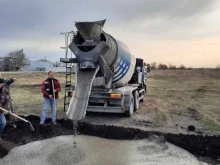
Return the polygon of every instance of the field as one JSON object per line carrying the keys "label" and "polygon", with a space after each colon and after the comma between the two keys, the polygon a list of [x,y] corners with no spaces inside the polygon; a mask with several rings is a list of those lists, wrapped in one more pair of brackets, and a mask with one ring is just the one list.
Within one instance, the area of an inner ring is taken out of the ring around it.
{"label": "field", "polygon": [[[40,115],[42,109],[43,101],[43,96],[41,92],[41,84],[47,77],[47,73],[40,72],[37,72],[33,73],[12,73],[14,74],[8,73],[3,73],[4,78],[7,79],[12,77],[16,77],[17,79],[10,87],[10,91],[12,99],[13,107],[13,108],[17,114],[22,115],[32,114],[36,115]],[[59,95],[58,106],[58,110],[57,112],[58,116],[64,116],[63,110],[64,98],[64,92],[65,74],[57,73],[56,72],[55,77],[60,81],[61,85],[61,91]],[[50,116],[51,112],[47,114]]]}
{"label": "field", "polygon": [[[152,72],[148,74],[148,91],[145,102],[141,104],[140,110],[135,113],[131,120],[126,118],[117,118],[117,122],[122,125],[129,125],[155,128],[160,130],[179,129],[187,129],[191,126],[193,126],[198,130],[203,132],[218,133],[220,132],[220,108],[219,104],[220,98],[220,70],[202,69],[197,70],[152,70]],[[39,116],[42,108],[43,99],[40,86],[43,80],[47,78],[47,73],[39,73],[3,73],[4,78],[16,77],[17,81],[13,84],[11,86],[10,90],[14,108],[17,114],[24,115],[34,114]],[[60,73],[56,73],[55,77],[61,82],[62,90],[60,94],[60,98],[58,104],[58,117],[61,118],[65,117],[63,109],[65,74]],[[87,120],[98,122],[98,121],[103,122],[103,120],[97,119],[95,115],[89,115]],[[97,117],[108,120],[109,116],[99,116]],[[114,116],[110,116],[113,120]]]}
{"label": "field", "polygon": [[179,123],[185,118],[186,121],[182,121],[186,124],[194,121],[194,125],[195,124],[211,131],[220,131],[220,108],[219,104],[220,100],[220,70],[201,69],[199,70],[172,70],[174,71],[167,70],[163,71],[163,70],[152,71],[149,75],[148,84],[149,82],[148,94],[146,103],[141,109],[151,111],[156,111],[158,115],[157,120],[158,124],[167,125],[167,126],[175,124],[180,124],[184,125],[184,123]]}

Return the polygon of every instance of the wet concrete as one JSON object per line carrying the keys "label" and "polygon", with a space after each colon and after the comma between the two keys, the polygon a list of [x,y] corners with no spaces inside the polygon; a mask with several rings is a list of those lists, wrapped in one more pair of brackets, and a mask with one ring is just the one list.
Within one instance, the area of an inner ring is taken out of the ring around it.
{"label": "wet concrete", "polygon": [[198,165],[201,163],[193,155],[187,152],[182,149],[171,144],[166,142],[162,142],[154,141],[153,139],[149,140],[132,140],[134,141],[126,140],[110,140],[96,137],[80,135],[76,137],[77,144],[74,148],[73,141],[74,136],[70,135],[68,136],[61,136],[46,140],[33,142],[19,147],[17,147],[10,151],[7,156],[0,160],[0,164],[9,165],[37,165],[41,164],[48,165],[74,164],[83,165],[104,165],[149,165]]}
{"label": "wet concrete", "polygon": [[95,76],[99,69],[99,67],[95,69],[84,69],[86,70],[77,69],[76,73],[77,77],[77,83],[75,86],[75,90],[72,98],[71,98],[67,113],[66,113],[69,118],[69,119],[73,120],[78,121],[84,118],[85,118],[86,111],[88,104],[89,96],[91,91],[92,83],[95,77]]}
{"label": "wet concrete", "polygon": [[[152,131],[146,131],[134,128],[128,128],[119,126],[101,125],[96,125],[84,122],[79,122],[79,134],[90,135],[97,136],[109,139],[133,140],[150,138],[155,140],[156,139],[158,143],[163,143],[167,141],[186,150],[191,153],[197,156],[212,158],[216,160],[220,159],[220,136],[211,136],[178,134],[164,133]],[[50,138],[62,135],[73,135],[73,125],[71,120],[65,119],[59,119],[56,126],[50,125],[51,121],[47,120],[46,126],[42,127],[39,126],[39,117],[35,116],[28,116],[27,119],[31,121],[35,129],[35,133],[31,131],[29,125],[27,125],[23,122],[19,121],[17,123],[17,129],[14,129],[8,125],[7,126],[2,135],[2,139],[6,141],[5,143],[0,143],[0,157],[4,157],[9,151],[15,147],[32,142]],[[217,160],[215,164],[219,164]]]}

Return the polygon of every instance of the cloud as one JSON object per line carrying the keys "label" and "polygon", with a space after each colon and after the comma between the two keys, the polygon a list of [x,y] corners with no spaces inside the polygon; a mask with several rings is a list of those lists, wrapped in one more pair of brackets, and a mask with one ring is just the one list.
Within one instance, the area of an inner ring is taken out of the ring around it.
{"label": "cloud", "polygon": [[48,33],[60,30],[68,30],[74,27],[74,21],[83,21],[85,20],[90,21],[100,19],[107,18],[109,26],[120,26],[123,24],[136,23],[144,23],[148,21],[155,23],[155,21],[167,19],[171,19],[175,20],[175,18],[184,19],[198,13],[206,11],[217,0],[187,0],[183,1],[171,0],[129,0],[131,1],[123,0],[101,0],[89,1],[81,0],[83,1],[66,0],[62,1],[58,0],[49,1],[41,0],[36,1],[32,0],[14,1],[16,0],[0,0],[0,13],[1,17],[0,30],[0,37],[20,36],[19,34],[27,36],[26,34],[35,36],[40,34],[40,32],[45,35]]}
{"label": "cloud", "polygon": [[[41,0],[24,0],[20,1],[14,0],[0,0],[0,51],[4,54],[13,50],[23,48],[28,51],[27,53],[34,56],[42,56],[47,53],[51,56],[54,54],[58,55],[60,52],[59,46],[63,46],[64,38],[59,33],[61,32],[75,30],[74,21],[94,21],[103,19],[107,19],[104,29],[106,32],[121,40],[130,46],[133,52],[137,52],[137,48],[144,51],[143,43],[154,43],[159,45],[166,41],[178,42],[184,40],[204,39],[218,35],[220,35],[220,4],[219,0],[186,0],[182,1],[176,0],[104,0],[96,0],[92,1],[88,0]],[[159,57],[158,51],[156,56]]]}
{"label": "cloud", "polygon": [[45,19],[43,13],[43,7],[35,1],[34,0],[24,1],[17,1],[10,0],[6,1],[0,1],[0,21],[1,19],[0,26],[0,36],[1,38],[5,37],[16,36],[21,34],[24,35],[30,31],[33,31],[40,28],[41,26],[42,28],[45,23]]}

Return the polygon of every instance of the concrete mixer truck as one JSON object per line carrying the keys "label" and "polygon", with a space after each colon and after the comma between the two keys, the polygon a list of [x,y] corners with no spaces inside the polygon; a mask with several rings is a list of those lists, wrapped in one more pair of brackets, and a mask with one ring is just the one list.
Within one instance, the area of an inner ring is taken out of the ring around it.
{"label": "concrete mixer truck", "polygon": [[100,20],[102,21],[90,22],[74,22],[77,30],[68,48],[75,54],[76,58],[61,58],[60,61],[67,63],[76,63],[75,68],[76,82],[74,90],[66,113],[70,119],[77,121],[83,119],[87,112],[97,112],[120,113],[124,113],[125,115],[130,117],[139,107],[139,102],[143,101],[147,90],[147,84],[146,77],[149,70],[143,59],[134,57],[123,43],[105,32],[102,29],[106,20]]}

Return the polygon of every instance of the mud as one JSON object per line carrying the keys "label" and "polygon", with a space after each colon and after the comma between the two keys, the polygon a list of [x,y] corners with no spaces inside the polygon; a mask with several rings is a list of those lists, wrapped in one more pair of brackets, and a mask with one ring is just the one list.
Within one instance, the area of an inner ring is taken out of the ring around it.
{"label": "mud", "polygon": [[[135,128],[128,128],[120,126],[93,124],[85,122],[79,122],[78,128],[79,134],[90,135],[101,137],[109,139],[129,140],[149,138],[158,139],[158,141],[167,141],[186,150],[195,155],[199,157],[209,157],[216,160],[220,159],[220,136],[200,135],[178,134],[167,133],[152,131],[148,131]],[[17,146],[23,145],[31,142],[50,138],[62,135],[73,135],[73,125],[71,120],[65,119],[59,119],[56,126],[50,124],[52,120],[48,119],[45,126],[39,126],[39,117],[35,116],[28,116],[27,120],[31,121],[35,129],[35,132],[32,132],[28,124],[21,121],[17,121],[17,129],[13,128],[7,125],[2,135],[3,142],[0,143],[0,157],[7,155],[8,151]]]}

